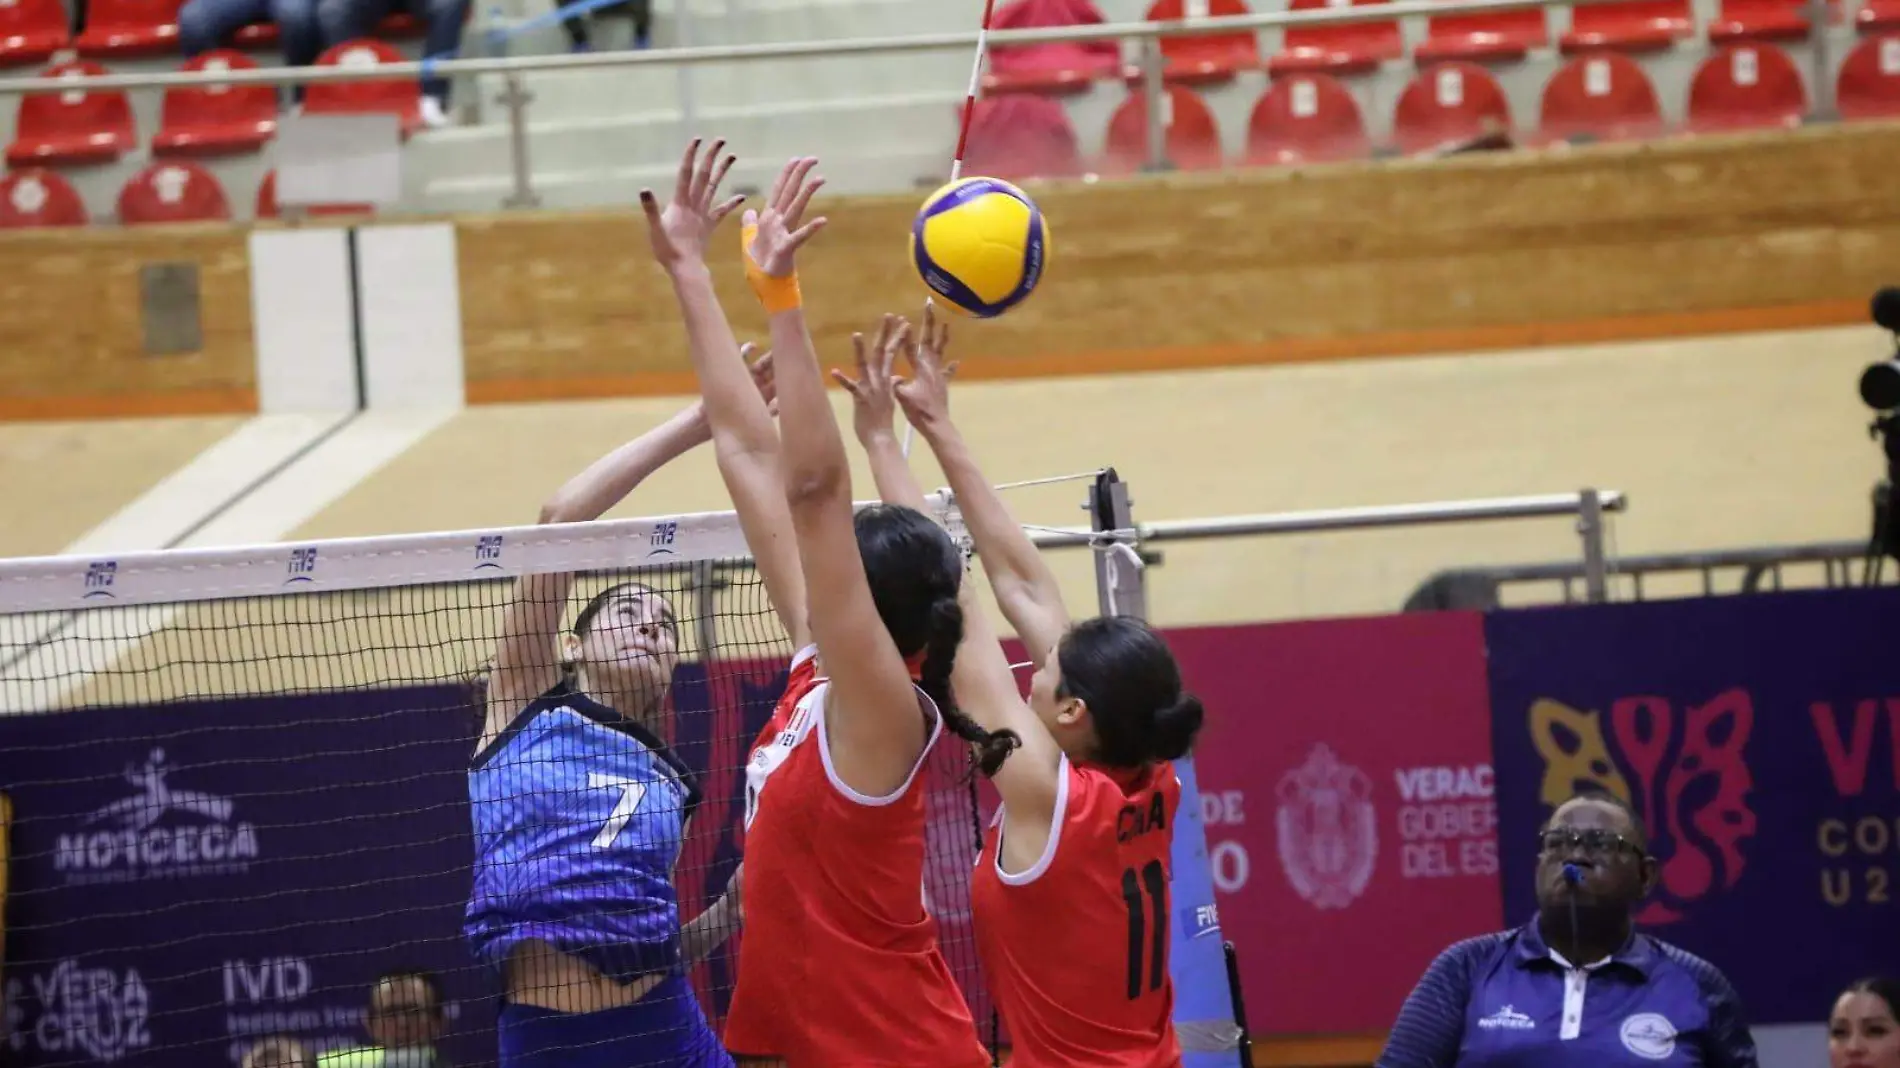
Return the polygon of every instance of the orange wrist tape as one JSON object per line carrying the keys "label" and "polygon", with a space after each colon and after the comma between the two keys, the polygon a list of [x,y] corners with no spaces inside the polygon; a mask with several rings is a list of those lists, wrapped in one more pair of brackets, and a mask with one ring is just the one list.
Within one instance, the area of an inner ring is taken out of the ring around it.
{"label": "orange wrist tape", "polygon": [[746,278],[754,293],[769,314],[799,309],[803,304],[796,272],[784,277],[777,277],[766,274],[753,257],[751,251],[757,230],[756,226],[742,227],[742,246],[745,262]]}

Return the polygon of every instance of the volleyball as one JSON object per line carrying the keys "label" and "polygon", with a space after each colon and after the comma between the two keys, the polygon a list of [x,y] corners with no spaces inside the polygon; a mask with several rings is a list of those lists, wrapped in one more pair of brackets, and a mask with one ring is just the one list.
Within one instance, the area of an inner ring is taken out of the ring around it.
{"label": "volleyball", "polygon": [[1037,285],[1046,263],[1049,241],[1047,227],[1037,206],[1020,188],[995,178],[973,177],[949,183],[930,195],[919,211],[912,228],[911,257],[926,285],[953,310],[978,318],[997,317],[1027,298]]}

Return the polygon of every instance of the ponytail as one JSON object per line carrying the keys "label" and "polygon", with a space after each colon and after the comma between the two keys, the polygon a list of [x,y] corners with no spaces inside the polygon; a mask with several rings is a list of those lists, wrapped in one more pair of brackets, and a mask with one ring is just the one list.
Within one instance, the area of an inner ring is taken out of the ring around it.
{"label": "ponytail", "polygon": [[953,733],[973,746],[973,761],[977,770],[987,777],[993,777],[1009,754],[1021,745],[1020,735],[1010,730],[988,731],[956,707],[950,681],[957,650],[963,635],[963,611],[955,597],[946,597],[933,602],[930,612],[930,628],[920,672],[919,687],[936,705],[945,723]]}

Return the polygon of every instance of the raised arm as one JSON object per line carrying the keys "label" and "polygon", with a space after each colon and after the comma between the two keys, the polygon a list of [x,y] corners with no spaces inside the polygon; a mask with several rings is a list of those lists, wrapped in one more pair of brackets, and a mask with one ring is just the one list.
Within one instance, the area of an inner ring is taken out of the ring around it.
{"label": "raised arm", "polygon": [[[971,584],[966,583],[958,594],[963,613],[963,636],[950,680],[958,710],[987,732],[1013,732],[1019,750],[1007,759],[992,778],[1005,802],[1009,826],[1006,838],[1012,852],[1034,846],[1031,858],[1040,855],[1049,830],[1060,764],[1060,749],[1022,698],[998,638]],[[899,349],[908,351],[912,337],[907,320],[886,314],[881,324],[876,344],[868,352],[860,336],[855,336],[858,376],[831,372],[854,398],[854,428],[870,459],[883,501],[920,507],[924,497],[893,430],[897,383],[893,369]],[[933,368],[944,337],[939,334],[923,342],[937,346],[928,360]],[[932,311],[926,307],[926,324],[932,323]]]}
{"label": "raised arm", "polygon": [[974,584],[966,582],[959,595],[963,610],[964,634],[952,672],[952,687],[960,710],[986,731],[1015,733],[1018,747],[991,777],[1004,803],[1006,861],[1012,870],[1021,871],[1042,855],[1051,829],[1061,770],[1061,748],[1023,698],[995,630],[974,591]]}
{"label": "raised arm", "polygon": [[[498,734],[526,703],[550,689],[560,677],[559,631],[573,577],[570,573],[525,575],[516,582],[512,599],[505,610],[488,685],[482,747]],[[538,521],[545,525],[595,520],[626,497],[638,484],[667,463],[710,438],[704,408],[697,401],[671,419],[609,453],[564,484],[543,506]],[[748,375],[748,389],[769,388],[769,377],[754,387]]]}
{"label": "raised arm", "polygon": [[896,404],[893,388],[893,369],[898,350],[910,344],[911,325],[901,317],[887,314],[882,318],[875,342],[867,349],[862,333],[852,335],[857,371],[856,377],[834,368],[830,374],[853,396],[853,429],[867,456],[881,501],[925,511],[925,496],[894,431]]}
{"label": "raised arm", "polygon": [[673,197],[663,210],[650,189],[640,193],[654,254],[671,279],[683,318],[693,365],[704,401],[719,468],[769,598],[796,649],[809,644],[805,586],[783,491],[781,445],[767,403],[754,386],[716,293],[705,258],[707,243],[720,222],[744,200],[741,196],[718,201],[718,187],[735,158],[722,154],[725,142],[717,141],[701,156],[701,141],[695,138],[683,155]]}
{"label": "raised arm", "polygon": [[822,182],[810,177],[816,159],[794,159],[780,174],[761,213],[747,212],[749,269],[761,276],[757,284],[769,310],[784,448],[784,488],[809,597],[811,630],[831,683],[825,713],[833,768],[845,784],[864,794],[882,796],[897,790],[910,774],[927,737],[908,670],[876,609],[856,540],[851,485],[844,445],[808,333],[795,280],[794,254],[826,221],[820,217],[801,224],[810,199]]}
{"label": "raised arm", "polygon": [[896,382],[896,396],[912,425],[931,447],[945,473],[966,527],[971,535],[999,607],[1026,646],[1033,662],[1040,666],[1055,647],[1070,621],[1053,573],[979,467],[948,412],[948,382],[956,367],[942,361],[949,342],[948,324],[937,323],[933,305],[927,304],[921,341],[910,353],[911,375]]}

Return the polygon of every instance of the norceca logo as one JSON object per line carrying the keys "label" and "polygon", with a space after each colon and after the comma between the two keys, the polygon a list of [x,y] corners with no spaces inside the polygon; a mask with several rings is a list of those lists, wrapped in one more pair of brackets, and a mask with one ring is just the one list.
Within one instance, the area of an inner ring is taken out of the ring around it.
{"label": "norceca logo", "polygon": [[232,800],[199,791],[172,787],[164,750],[152,749],[144,765],[128,767],[123,775],[136,792],[93,811],[79,831],[58,834],[54,854],[54,867],[70,885],[240,873],[259,855],[256,826],[235,818]]}

